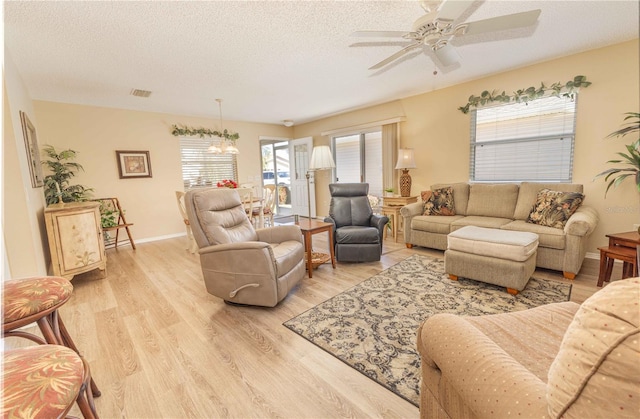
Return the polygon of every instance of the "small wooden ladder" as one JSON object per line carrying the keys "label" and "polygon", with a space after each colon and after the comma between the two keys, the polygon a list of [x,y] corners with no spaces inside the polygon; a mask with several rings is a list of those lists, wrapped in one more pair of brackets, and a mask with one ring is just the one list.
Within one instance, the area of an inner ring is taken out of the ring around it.
{"label": "small wooden ladder", "polygon": [[112,247],[117,248],[118,244],[119,231],[123,228],[125,229],[128,237],[128,241],[135,251],[136,247],[129,228],[134,223],[127,223],[125,219],[124,213],[117,198],[102,198],[93,200],[100,203],[101,218],[108,214],[118,214],[116,223],[117,225],[106,227],[102,227],[102,232],[116,231],[116,235],[114,240],[105,241],[105,248],[109,248]]}

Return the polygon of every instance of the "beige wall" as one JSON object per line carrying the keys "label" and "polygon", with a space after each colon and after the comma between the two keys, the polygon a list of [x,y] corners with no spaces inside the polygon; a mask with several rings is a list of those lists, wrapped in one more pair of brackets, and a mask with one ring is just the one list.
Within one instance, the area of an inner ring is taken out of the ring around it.
{"label": "beige wall", "polygon": [[21,277],[43,275],[47,274],[48,250],[44,220],[44,199],[41,188],[32,188],[19,112],[24,111],[37,128],[37,118],[34,112],[31,99],[25,86],[11,59],[9,52],[5,50],[3,80],[3,167],[2,202],[3,260],[6,264],[2,271],[2,280]]}
{"label": "beige wall", "polygon": [[[412,195],[429,188],[431,184],[441,182],[467,181],[469,177],[469,136],[470,118],[456,109],[466,104],[468,96],[477,95],[484,90],[504,90],[508,92],[545,82],[549,84],[571,80],[575,75],[585,75],[593,84],[580,92],[578,104],[573,181],[584,184],[586,199],[585,204],[594,207],[600,215],[601,221],[589,243],[588,252],[597,252],[597,247],[606,244],[605,234],[631,230],[634,223],[640,222],[640,197],[629,180],[604,197],[605,183],[602,179],[592,180],[596,174],[609,167],[605,162],[616,157],[615,152],[624,151],[623,145],[632,140],[603,139],[621,126],[625,112],[638,112],[640,92],[639,49],[638,39],[629,42],[565,57],[439,90],[332,117],[295,127],[295,137],[314,136],[314,145],[329,144],[330,138],[320,136],[321,132],[367,123],[397,116],[406,116],[406,122],[401,123],[400,146],[415,148],[417,169],[411,170],[413,182]],[[325,175],[316,181],[318,214],[327,214],[329,201],[328,188],[329,176]]]}
{"label": "beige wall", "polygon": [[[188,117],[184,116],[38,101],[34,101],[34,105],[38,120],[38,130],[41,144],[53,145],[57,149],[70,148],[78,152],[77,161],[86,169],[77,176],[76,183],[95,188],[94,197],[118,197],[126,214],[127,222],[136,224],[132,227],[133,240],[142,241],[184,234],[184,226],[179,214],[175,198],[175,191],[183,190],[180,156],[179,139],[171,134],[171,126],[175,124],[216,129],[219,124],[212,119]],[[232,121],[225,121],[225,127],[240,134],[237,144],[240,151],[238,158],[239,183],[253,182],[259,184],[261,175],[259,136],[291,137],[292,130],[283,126]],[[115,150],[149,150],[153,178],[119,179]]]}

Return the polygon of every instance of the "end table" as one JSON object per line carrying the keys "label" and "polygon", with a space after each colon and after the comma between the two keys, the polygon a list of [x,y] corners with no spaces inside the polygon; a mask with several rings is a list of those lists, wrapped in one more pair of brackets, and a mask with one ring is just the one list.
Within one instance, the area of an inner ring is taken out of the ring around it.
{"label": "end table", "polygon": [[401,223],[402,219],[400,215],[400,211],[403,206],[412,203],[417,202],[418,198],[417,196],[403,197],[396,195],[392,197],[383,197],[383,203],[381,209],[381,214],[390,217],[392,224],[392,233],[395,243],[397,240],[398,232],[402,231],[401,228]]}
{"label": "end table", "polygon": [[630,232],[611,234],[606,235],[609,239],[609,246],[597,248],[600,252],[600,268],[597,286],[602,287],[605,282],[610,282],[614,260],[619,260],[623,262],[623,266],[622,279],[638,275],[638,247],[640,247],[640,234],[635,231]]}

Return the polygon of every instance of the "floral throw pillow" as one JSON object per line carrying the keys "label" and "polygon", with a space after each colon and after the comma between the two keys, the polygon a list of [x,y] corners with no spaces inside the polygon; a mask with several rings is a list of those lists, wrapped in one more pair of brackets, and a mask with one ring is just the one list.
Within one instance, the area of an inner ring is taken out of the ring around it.
{"label": "floral throw pillow", "polygon": [[570,217],[580,206],[584,199],[584,194],[576,192],[565,192],[543,189],[538,192],[536,201],[526,221],[530,223],[562,229],[563,229],[567,221]]}
{"label": "floral throw pillow", "polygon": [[432,191],[428,190],[426,191],[421,191],[421,199],[423,203],[426,203],[428,201],[432,194]]}
{"label": "floral throw pillow", "polygon": [[445,187],[447,188],[436,189],[432,191],[431,195],[425,203],[424,208],[424,215],[430,215],[451,216],[455,215],[455,210],[452,187]]}

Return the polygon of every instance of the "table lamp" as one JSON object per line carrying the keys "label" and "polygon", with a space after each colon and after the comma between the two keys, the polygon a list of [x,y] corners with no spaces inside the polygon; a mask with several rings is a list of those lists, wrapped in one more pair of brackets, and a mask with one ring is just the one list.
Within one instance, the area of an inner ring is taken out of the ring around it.
{"label": "table lamp", "polygon": [[313,148],[308,170],[306,174],[308,201],[309,223],[311,220],[310,185],[310,172],[315,171],[326,170],[335,168],[335,164],[332,155],[331,151],[329,146],[318,146]]}
{"label": "table lamp", "polygon": [[414,157],[414,150],[408,148],[406,149],[399,149],[397,163],[395,169],[400,169],[403,171],[401,175],[399,180],[401,196],[404,197],[410,197],[412,179],[408,172],[410,168],[416,168]]}

